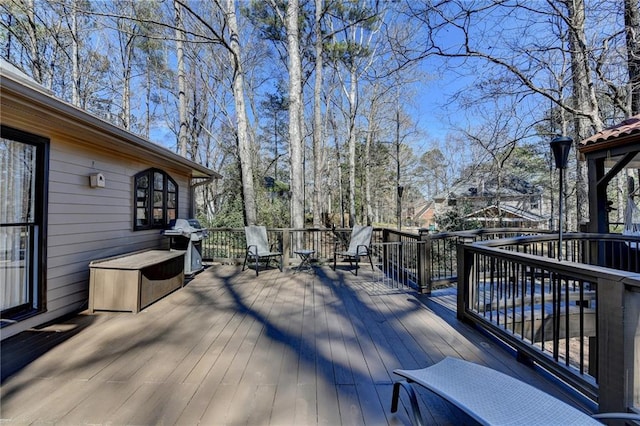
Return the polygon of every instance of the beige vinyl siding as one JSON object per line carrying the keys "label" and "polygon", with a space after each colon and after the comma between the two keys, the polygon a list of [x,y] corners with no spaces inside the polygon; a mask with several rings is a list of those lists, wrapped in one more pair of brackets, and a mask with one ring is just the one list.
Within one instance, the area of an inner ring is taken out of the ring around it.
{"label": "beige vinyl siding", "polygon": [[[58,309],[74,310],[85,306],[88,296],[89,263],[94,260],[144,249],[168,248],[168,241],[158,229],[133,232],[133,176],[138,172],[154,167],[164,170],[175,180],[179,187],[179,216],[186,217],[188,210],[189,178],[157,163],[146,162],[68,142],[62,139],[51,139],[49,185],[47,288],[47,310],[51,313]],[[90,188],[89,175],[97,172],[104,174],[106,183],[105,188]]]}
{"label": "beige vinyl siding", "polygon": [[[46,247],[46,311],[3,327],[0,331],[0,338],[3,339],[24,330],[41,325],[87,306],[88,298],[89,263],[93,260],[143,249],[168,248],[169,241],[162,236],[160,229],[133,232],[133,177],[139,172],[153,167],[165,171],[179,186],[178,217],[187,217],[190,204],[190,177],[206,178],[218,176],[215,172],[188,160],[151,142],[101,120],[69,104],[60,101],[34,83],[28,84],[1,67],[0,117],[3,125],[50,139]],[[90,188],[88,175],[99,172],[105,176],[106,188]]]}
{"label": "beige vinyl siding", "polygon": [[[160,229],[133,232],[133,178],[136,173],[154,167],[165,171],[177,182],[179,189],[179,217],[187,217],[189,209],[189,177],[159,162],[147,161],[98,148],[91,148],[90,144],[67,140],[61,137],[50,136],[49,180],[48,196],[46,312],[15,325],[2,329],[2,338],[7,337],[20,330],[35,326],[87,307],[89,283],[89,263],[94,260],[146,249],[168,249],[168,239],[162,236]],[[89,175],[98,172],[104,174],[106,183],[105,188],[90,188]]]}

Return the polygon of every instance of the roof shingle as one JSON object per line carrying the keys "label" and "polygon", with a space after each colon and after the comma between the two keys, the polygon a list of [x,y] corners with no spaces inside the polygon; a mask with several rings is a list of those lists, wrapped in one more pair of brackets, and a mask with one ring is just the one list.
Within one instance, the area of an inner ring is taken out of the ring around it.
{"label": "roof shingle", "polygon": [[627,119],[618,124],[596,133],[580,142],[581,147],[595,144],[601,142],[609,141],[623,136],[627,136],[636,133],[640,133],[640,113]]}

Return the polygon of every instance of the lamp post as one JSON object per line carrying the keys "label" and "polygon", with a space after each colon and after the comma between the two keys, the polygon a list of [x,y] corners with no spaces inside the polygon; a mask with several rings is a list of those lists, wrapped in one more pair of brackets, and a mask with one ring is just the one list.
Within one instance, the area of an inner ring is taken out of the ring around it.
{"label": "lamp post", "polygon": [[398,231],[401,231],[402,227],[402,198],[404,190],[404,186],[398,185],[397,188],[397,217]]}
{"label": "lamp post", "polygon": [[558,224],[559,228],[558,243],[558,253],[557,257],[560,262],[562,259],[562,246],[563,224],[563,206],[564,196],[563,198],[564,171],[567,166],[569,152],[574,141],[570,137],[562,136],[558,136],[549,143],[555,160],[556,168],[559,172],[559,219]]}

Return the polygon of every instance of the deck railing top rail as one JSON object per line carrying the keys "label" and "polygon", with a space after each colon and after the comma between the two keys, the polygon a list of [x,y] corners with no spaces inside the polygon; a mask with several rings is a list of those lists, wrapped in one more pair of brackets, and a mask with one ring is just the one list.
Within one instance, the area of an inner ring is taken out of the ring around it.
{"label": "deck railing top rail", "polygon": [[640,272],[640,237],[635,237],[618,234],[574,233],[563,234],[562,247],[559,246],[559,239],[556,234],[521,236],[477,242],[473,245],[496,248],[503,250],[530,254],[546,258],[557,258],[560,251],[564,260],[585,265],[596,265],[602,267],[631,272]]}
{"label": "deck railing top rail", "polygon": [[421,229],[418,231],[419,235],[437,239],[442,239],[454,237],[462,237],[466,238],[470,237],[483,240],[494,239],[498,236],[503,235],[529,235],[548,234],[553,232],[551,231],[540,229],[516,228],[510,228],[484,228],[467,230],[432,233],[427,229]]}
{"label": "deck railing top rail", "polygon": [[[519,237],[519,238],[488,241],[480,241],[468,244],[464,249],[471,253],[485,254],[497,257],[504,260],[525,263],[532,269],[539,268],[543,268],[547,270],[552,270],[557,273],[581,279],[605,278],[609,281],[618,281],[629,280],[630,285],[636,286],[640,286],[640,272],[628,271],[610,267],[565,260],[560,261],[553,257],[546,257],[530,253],[505,250],[503,249],[516,244],[504,244],[514,240],[530,242],[548,242],[548,239],[536,237]],[[606,240],[624,242],[626,239],[619,239],[614,237]],[[599,234],[580,234],[583,236],[596,236]],[[581,241],[585,240],[575,239]]]}
{"label": "deck railing top rail", "polygon": [[[520,237],[489,241],[481,241],[458,245],[458,316],[488,330],[514,347],[521,356],[535,361],[598,402],[601,410],[610,411],[640,410],[640,355],[636,351],[640,325],[640,238],[611,234],[572,233],[565,235],[560,248],[554,235]],[[559,247],[563,252],[562,261],[556,257]]]}
{"label": "deck railing top rail", "polygon": [[[522,235],[497,239],[485,240],[477,243],[492,247],[503,247],[543,242],[548,242],[557,241],[558,237],[557,232],[545,232],[547,233],[536,235]],[[608,234],[572,232],[574,233],[563,233],[563,240],[572,240],[595,241],[603,242],[606,241],[627,243],[632,242],[640,242],[640,237],[612,233]]]}

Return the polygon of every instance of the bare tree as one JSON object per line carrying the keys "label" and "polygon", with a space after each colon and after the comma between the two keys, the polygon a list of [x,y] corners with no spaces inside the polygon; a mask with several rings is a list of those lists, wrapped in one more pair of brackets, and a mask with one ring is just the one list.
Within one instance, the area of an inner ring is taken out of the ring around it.
{"label": "bare tree", "polygon": [[315,0],[314,23],[314,34],[315,38],[314,47],[315,72],[313,103],[313,136],[312,140],[313,152],[313,183],[314,181],[312,206],[314,227],[318,227],[322,225],[322,215],[323,211],[322,194],[323,190],[321,184],[323,180],[324,167],[325,163],[324,156],[324,144],[322,120],[322,102],[324,39],[322,28],[322,21],[324,6],[324,0]]}
{"label": "bare tree", "polygon": [[27,21],[25,27],[29,40],[29,45],[33,76],[35,80],[41,83],[45,83],[45,65],[43,62],[43,56],[41,55],[40,48],[38,30],[39,23],[36,21],[34,0],[24,0],[23,5],[26,11]]}
{"label": "bare tree", "polygon": [[79,45],[78,22],[78,13],[77,0],[72,0],[71,14],[71,25],[72,47],[71,59],[72,61],[72,102],[75,106],[80,104],[80,92],[79,55]]}
{"label": "bare tree", "polygon": [[[346,116],[348,164],[349,177],[348,194],[349,226],[353,226],[356,221],[356,151],[357,123],[359,108],[359,81],[369,70],[378,54],[379,40],[375,37],[380,33],[382,18],[384,12],[378,9],[379,4],[375,3],[371,4],[366,1],[354,2],[341,9],[342,15],[339,21],[333,22],[331,30],[332,36],[330,55],[336,68],[348,106],[342,113]],[[344,76],[339,70],[340,65],[344,67]]]}
{"label": "bare tree", "polygon": [[177,65],[178,91],[178,114],[179,120],[178,143],[178,151],[183,157],[187,157],[187,112],[185,76],[184,44],[185,40],[184,25],[182,15],[182,8],[179,2],[174,2],[175,30],[175,37]]}
{"label": "bare tree", "polygon": [[[537,98],[532,103],[548,102],[556,108],[565,112],[573,124],[572,135],[576,143],[604,127],[602,103],[613,104],[615,109],[607,111],[607,119],[628,114],[621,99],[626,99],[630,94],[620,90],[628,85],[618,75],[615,79],[605,80],[607,68],[611,62],[603,53],[607,46],[606,41],[616,37],[615,32],[609,35],[599,29],[596,39],[604,40],[602,47],[587,43],[586,30],[587,13],[601,13],[595,6],[587,11],[583,0],[556,2],[549,0],[544,3],[538,2],[535,7],[526,1],[510,2],[492,1],[480,3],[453,0],[445,2],[436,7],[427,1],[422,9],[411,6],[413,17],[419,19],[429,31],[421,51],[423,56],[431,55],[456,60],[458,65],[475,67],[484,62],[486,70],[476,83],[476,100],[487,93],[491,96],[515,97],[523,106],[525,98]],[[586,221],[586,192],[584,164],[577,161],[577,223]],[[487,30],[505,22],[517,24],[512,32],[505,28],[498,45]],[[447,40],[458,39],[461,43],[444,45],[440,36],[446,32]],[[567,74],[560,74],[557,65],[564,64],[563,57],[569,58],[569,68],[559,70]],[[571,96],[566,96],[563,83],[571,80]],[[532,115],[534,121],[539,120],[533,107],[525,112]],[[563,128],[564,124],[558,123],[555,128]]]}
{"label": "bare tree", "polygon": [[[503,215],[501,209],[502,196],[505,174],[505,166],[512,156],[518,146],[527,138],[531,136],[531,129],[515,113],[512,104],[494,109],[489,112],[482,112],[485,116],[483,122],[475,128],[462,131],[468,140],[479,147],[483,156],[489,157],[490,168],[483,171],[485,175],[496,182],[496,191],[493,201],[498,211],[499,226],[502,226]],[[476,158],[476,165],[481,165],[485,162],[481,158]]]}
{"label": "bare tree", "polygon": [[256,224],[257,214],[257,209],[255,195],[253,166],[246,111],[244,87],[244,73],[242,65],[241,48],[235,8],[237,3],[233,0],[226,0],[224,12],[229,32],[229,54],[233,69],[232,88],[234,96],[236,117],[238,152],[240,162],[243,192],[245,223],[251,225]]}
{"label": "bare tree", "polygon": [[624,0],[625,14],[625,29],[627,58],[629,78],[631,111],[631,115],[640,114],[640,8],[636,0]]}
{"label": "bare tree", "polygon": [[52,90],[54,83],[54,70],[60,56],[61,47],[65,43],[57,44],[64,35],[59,21],[55,22],[47,18],[48,13],[56,17],[56,14],[47,3],[41,5],[33,0],[13,0],[0,3],[0,7],[9,19],[2,23],[8,37],[5,57],[23,67],[32,76],[34,80]]}
{"label": "bare tree", "polygon": [[[588,52],[585,33],[585,9],[583,0],[563,1],[568,13],[566,20],[568,28],[568,33],[571,62],[571,74],[573,85],[574,119],[575,143],[589,136],[592,132],[601,130],[603,126],[601,119],[590,66],[588,60]],[[576,186],[576,207],[578,223],[585,222],[588,217],[587,202],[588,198],[586,182],[587,178],[586,163],[577,161]],[[576,156],[578,151],[575,148]]]}
{"label": "bare tree", "polygon": [[301,63],[299,41],[299,4],[298,0],[288,0],[285,19],[285,24],[287,31],[287,44],[289,56],[289,136],[291,183],[291,214],[292,228],[304,228],[304,172],[303,168],[304,148],[302,133],[302,116],[303,112],[302,97],[302,88]]}

